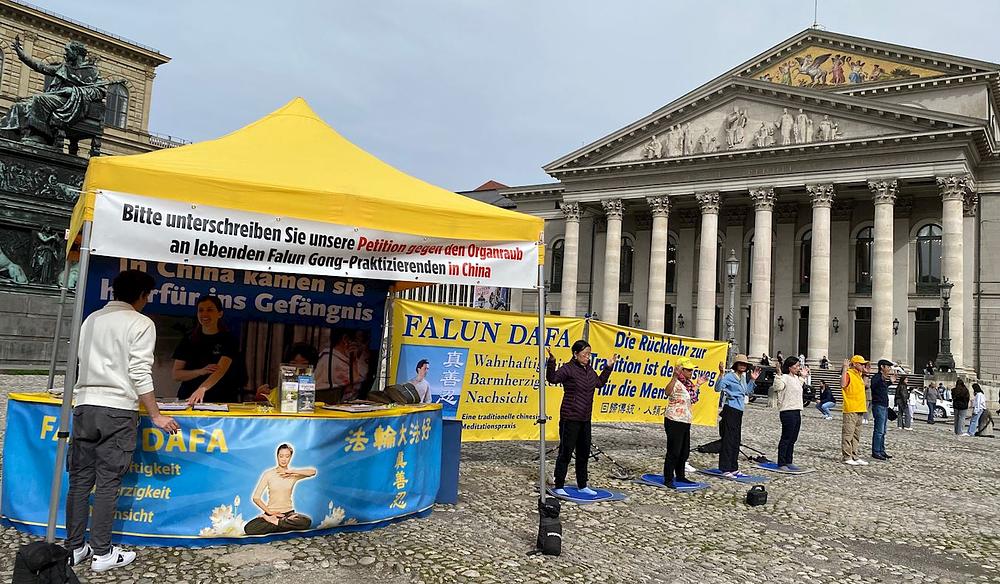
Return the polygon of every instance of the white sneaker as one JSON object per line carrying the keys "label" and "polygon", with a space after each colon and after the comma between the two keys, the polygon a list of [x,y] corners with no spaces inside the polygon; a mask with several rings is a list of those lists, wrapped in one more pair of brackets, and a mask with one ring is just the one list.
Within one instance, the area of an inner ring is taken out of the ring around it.
{"label": "white sneaker", "polygon": [[862,459],[856,459],[855,462],[856,464],[862,466],[866,466],[870,464],[866,461],[867,460]]}
{"label": "white sneaker", "polygon": [[825,416],[824,419],[827,420],[831,420],[834,418],[831,416]]}
{"label": "white sneaker", "polygon": [[107,555],[103,556],[94,555],[92,560],[91,567],[92,571],[101,572],[115,568],[127,566],[133,562],[136,558],[136,552],[123,550],[117,546],[113,546],[111,550]]}
{"label": "white sneaker", "polygon": [[584,488],[579,489],[579,492],[585,494],[589,496],[593,496],[598,495],[596,491],[588,487],[584,487]]}
{"label": "white sneaker", "polygon": [[85,543],[79,548],[73,550],[73,565],[75,566],[82,563],[93,556],[93,550],[89,544]]}
{"label": "white sneaker", "polygon": [[685,472],[688,473],[693,473],[697,472],[697,469],[689,463],[685,463]]}
{"label": "white sneaker", "polygon": [[849,459],[842,462],[847,465],[856,466],[858,465],[858,461],[853,459]]}

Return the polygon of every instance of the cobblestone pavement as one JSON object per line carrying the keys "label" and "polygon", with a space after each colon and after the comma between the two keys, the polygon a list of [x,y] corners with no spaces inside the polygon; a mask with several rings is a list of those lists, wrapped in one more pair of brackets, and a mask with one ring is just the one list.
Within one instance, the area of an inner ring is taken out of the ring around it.
{"label": "cobblestone pavement", "polygon": [[[819,472],[797,477],[770,475],[768,504],[750,509],[742,501],[748,486],[711,480],[712,489],[694,494],[679,494],[609,479],[611,465],[606,456],[591,464],[592,484],[626,491],[627,501],[563,507],[564,545],[560,558],[529,556],[536,530],[534,483],[538,471],[533,445],[526,443],[476,443],[463,446],[460,504],[436,507],[430,517],[371,531],[266,544],[190,550],[145,547],[133,567],[100,575],[82,567],[78,572],[88,582],[190,583],[211,582],[267,583],[364,582],[408,583],[413,582],[721,583],[772,582],[1000,582],[1000,440],[954,437],[950,424],[929,425],[918,421],[913,432],[890,429],[886,443],[893,460],[855,468],[839,463],[840,420],[824,421],[814,409],[806,409],[795,461]],[[660,472],[665,441],[661,426],[616,424],[595,426],[595,443],[618,462],[641,472]],[[779,429],[776,412],[753,404],[744,420],[744,443],[775,457]],[[0,527],[0,580],[9,581],[15,549],[28,539],[14,529]],[[0,388],[42,387],[45,378],[0,376]],[[715,439],[715,429],[694,428],[692,442],[696,445]],[[693,453],[692,462],[698,467],[716,466],[717,456]],[[866,425],[863,446],[870,448],[871,425]],[[5,390],[0,405],[6,411]]]}

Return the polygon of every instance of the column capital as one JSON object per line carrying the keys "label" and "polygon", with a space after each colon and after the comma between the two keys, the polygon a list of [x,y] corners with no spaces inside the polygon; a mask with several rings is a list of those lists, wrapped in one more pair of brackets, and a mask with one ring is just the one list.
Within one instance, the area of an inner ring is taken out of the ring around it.
{"label": "column capital", "polygon": [[721,198],[718,191],[706,192],[696,193],[695,196],[698,202],[702,214],[718,214],[720,208]]}
{"label": "column capital", "polygon": [[696,226],[699,215],[699,213],[696,209],[690,208],[684,208],[677,210],[678,221],[680,228],[693,228]]}
{"label": "column capital", "polygon": [[581,212],[579,203],[573,202],[560,203],[560,208],[566,221],[579,221]]}
{"label": "column capital", "polygon": [[898,181],[895,179],[882,179],[878,180],[868,180],[867,183],[870,190],[872,192],[875,204],[894,204],[896,200]]}
{"label": "column capital", "polygon": [[963,200],[967,192],[971,191],[973,184],[971,175],[952,175],[950,176],[942,176],[936,177],[936,181],[943,200]]}
{"label": "column capital", "polygon": [[798,204],[793,202],[786,203],[781,203],[776,205],[777,223],[793,223],[797,222],[798,216]]}
{"label": "column capital", "polygon": [[608,219],[622,219],[624,209],[622,200],[618,197],[613,199],[603,199],[601,202],[603,208]]}
{"label": "column capital", "polygon": [[965,217],[975,217],[979,200],[979,196],[977,192],[971,191],[965,194],[963,201],[963,209]]}
{"label": "column capital", "polygon": [[831,207],[835,196],[834,184],[830,183],[820,183],[818,184],[807,184],[806,188],[812,201],[813,207]]}
{"label": "column capital", "polygon": [[777,198],[773,187],[754,187],[749,189],[750,198],[753,202],[756,211],[773,211]]}
{"label": "column capital", "polygon": [[647,197],[646,200],[650,208],[652,217],[668,217],[671,205],[669,197],[665,196],[658,196],[656,197]]}

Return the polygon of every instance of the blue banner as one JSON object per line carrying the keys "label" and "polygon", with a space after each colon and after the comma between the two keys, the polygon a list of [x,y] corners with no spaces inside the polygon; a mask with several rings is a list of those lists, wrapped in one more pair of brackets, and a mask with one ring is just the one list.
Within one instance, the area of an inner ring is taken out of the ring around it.
{"label": "blue banner", "polygon": [[112,280],[123,269],[138,269],[151,274],[157,282],[144,313],[151,315],[194,317],[198,296],[209,294],[219,296],[228,321],[264,321],[370,330],[373,341],[380,339],[386,298],[389,282],[385,281],[253,271],[130,260],[92,255],[85,298],[85,316],[102,307],[112,298]]}
{"label": "blue banner", "polygon": [[[225,415],[209,416],[176,416],[182,430],[171,436],[152,426],[148,418],[141,418],[134,460],[122,483],[114,527],[117,541],[149,545],[202,546],[328,534],[335,531],[367,529],[430,510],[438,493],[441,458],[441,412],[437,409],[376,417],[282,417]],[[59,411],[55,404],[25,402],[12,395],[8,403],[0,512],[4,521],[26,531],[44,532],[55,453]],[[263,515],[263,507],[284,502],[294,509],[279,521]],[[68,475],[64,479],[58,519],[62,535]]]}

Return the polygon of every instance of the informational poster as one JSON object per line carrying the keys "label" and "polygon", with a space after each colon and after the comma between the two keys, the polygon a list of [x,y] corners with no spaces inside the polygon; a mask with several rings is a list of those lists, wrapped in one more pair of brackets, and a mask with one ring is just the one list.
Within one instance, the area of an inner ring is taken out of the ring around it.
{"label": "informational poster", "polygon": [[530,288],[537,282],[538,247],[536,242],[499,242],[455,240],[353,227],[345,216],[345,225],[340,225],[101,190],[96,197],[91,248],[93,254],[116,257],[140,257],[155,261],[267,272],[300,273],[383,280]]}

